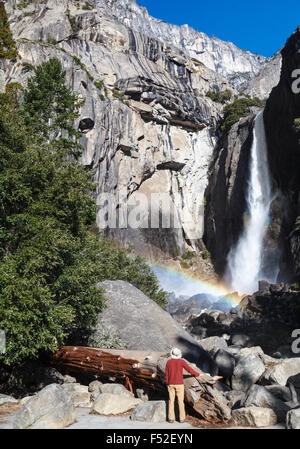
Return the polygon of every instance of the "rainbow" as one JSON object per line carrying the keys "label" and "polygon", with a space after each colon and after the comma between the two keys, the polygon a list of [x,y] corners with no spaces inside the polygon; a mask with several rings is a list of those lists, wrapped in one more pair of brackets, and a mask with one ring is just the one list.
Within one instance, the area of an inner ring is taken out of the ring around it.
{"label": "rainbow", "polygon": [[238,305],[242,298],[235,293],[230,292],[226,286],[220,282],[210,282],[199,279],[197,276],[184,272],[176,268],[156,263],[150,262],[149,264],[156,275],[161,286],[164,290],[172,292],[173,291],[178,295],[188,295],[192,296],[196,294],[206,293],[217,297],[221,297],[233,307]]}

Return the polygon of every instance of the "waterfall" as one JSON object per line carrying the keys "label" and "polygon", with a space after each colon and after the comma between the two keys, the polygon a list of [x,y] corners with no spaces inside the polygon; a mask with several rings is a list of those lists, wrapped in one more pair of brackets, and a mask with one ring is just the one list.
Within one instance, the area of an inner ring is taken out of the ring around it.
{"label": "waterfall", "polygon": [[[262,271],[262,263],[263,243],[265,228],[268,223],[270,205],[272,200],[272,193],[267,154],[267,148],[263,117],[263,112],[259,112],[255,120],[249,170],[250,170],[248,183],[247,202],[248,215],[244,230],[236,246],[229,251],[227,273],[226,278],[230,283],[233,290],[237,291],[241,294],[249,294],[257,291],[259,279],[266,279]],[[273,283],[276,279],[267,279]]]}

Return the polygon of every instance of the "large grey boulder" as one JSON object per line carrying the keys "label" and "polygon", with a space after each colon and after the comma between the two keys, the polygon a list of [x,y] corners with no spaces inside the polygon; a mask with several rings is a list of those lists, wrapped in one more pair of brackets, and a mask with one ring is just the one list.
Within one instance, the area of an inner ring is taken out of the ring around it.
{"label": "large grey boulder", "polygon": [[255,427],[264,427],[271,426],[277,424],[277,419],[276,415],[273,410],[269,408],[255,407],[243,407],[245,408],[240,408],[232,411],[232,420],[234,424],[238,426]]}
{"label": "large grey boulder", "polygon": [[278,399],[285,402],[293,400],[292,399],[292,397],[290,389],[286,386],[284,386],[276,384],[271,384],[273,385],[265,385],[265,389],[270,392],[274,396]]}
{"label": "large grey boulder", "polygon": [[5,405],[11,404],[15,404],[18,403],[18,399],[17,401],[14,397],[8,395],[2,394],[0,394],[0,406]]}
{"label": "large grey boulder", "polygon": [[291,410],[287,413],[286,418],[286,428],[289,429],[300,429],[300,408],[292,410]]}
{"label": "large grey boulder", "polygon": [[242,391],[232,390],[227,392],[224,395],[229,402],[228,401],[228,405],[231,409],[235,409],[243,407],[246,397],[246,393]]}
{"label": "large grey boulder", "polygon": [[51,384],[42,390],[25,403],[15,416],[13,423],[13,428],[18,429],[32,428],[33,429],[56,429],[63,428],[75,422],[76,417],[74,404],[72,398],[62,386],[55,384]]}
{"label": "large grey boulder", "polygon": [[262,383],[269,384],[278,384],[284,386],[286,385],[288,380],[293,382],[293,378],[300,374],[300,358],[291,358],[282,361],[271,367],[269,367],[262,378]]}
{"label": "large grey boulder", "polygon": [[212,355],[213,355],[220,349],[226,349],[228,346],[226,341],[223,337],[213,336],[212,337],[208,337],[199,341],[202,347]]}
{"label": "large grey boulder", "polygon": [[278,418],[278,422],[285,422],[286,415],[290,408],[282,401],[276,398],[272,393],[267,390],[262,386],[258,385],[253,385],[248,391],[246,399],[244,403],[244,407],[256,406],[257,407],[269,408],[273,410]]}
{"label": "large grey boulder", "polygon": [[107,280],[98,284],[98,286],[104,288],[106,292],[105,295],[108,299],[107,303],[108,308],[99,314],[98,323],[99,328],[103,325],[112,332],[119,331],[123,341],[127,343],[128,349],[134,350],[169,351],[172,346],[176,346],[182,350],[183,357],[192,362],[196,362],[203,371],[215,374],[215,364],[212,358],[191,335],[164,310],[142,292],[132,285],[124,281],[111,281]]}
{"label": "large grey boulder", "polygon": [[101,415],[115,415],[123,413],[133,409],[138,405],[143,402],[142,400],[132,397],[134,396],[119,395],[108,393],[101,393],[94,402],[92,407],[92,411]]}
{"label": "large grey boulder", "polygon": [[218,368],[218,374],[223,377],[225,378],[229,378],[232,376],[236,362],[234,356],[227,351],[222,349],[219,349],[214,356],[214,360]]}
{"label": "large grey boulder", "polygon": [[147,401],[140,404],[136,407],[129,418],[135,421],[144,421],[157,423],[166,421],[167,417],[167,407],[165,401]]}
{"label": "large grey boulder", "polygon": [[100,393],[100,388],[102,384],[103,383],[97,380],[95,380],[90,383],[88,387],[88,391],[91,393]]}
{"label": "large grey boulder", "polygon": [[106,393],[118,395],[123,396],[132,397],[132,396],[131,392],[126,389],[124,385],[120,384],[112,384],[107,383],[109,384],[103,384],[99,386],[99,389],[100,393]]}
{"label": "large grey boulder", "polygon": [[239,352],[236,365],[234,369],[231,382],[232,388],[236,390],[247,391],[251,386],[257,382],[265,371],[265,367],[263,362],[260,356],[255,351],[251,351],[249,347]]}
{"label": "large grey boulder", "polygon": [[68,384],[61,385],[71,396],[75,407],[91,407],[91,395],[89,391],[88,390],[88,386],[81,385],[76,383],[70,383]]}

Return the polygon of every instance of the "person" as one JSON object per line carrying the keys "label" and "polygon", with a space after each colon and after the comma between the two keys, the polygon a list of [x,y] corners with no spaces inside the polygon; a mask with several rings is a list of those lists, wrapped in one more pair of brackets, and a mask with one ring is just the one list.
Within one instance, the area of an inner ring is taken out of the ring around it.
{"label": "person", "polygon": [[179,409],[179,418],[181,423],[185,421],[186,418],[184,400],[184,391],[183,372],[183,368],[192,375],[196,377],[200,376],[201,374],[195,371],[182,359],[182,354],[179,348],[173,348],[171,351],[171,359],[169,359],[166,365],[165,374],[165,378],[169,396],[168,419],[169,422],[174,423],[175,419],[174,405],[175,403],[175,395],[177,398]]}

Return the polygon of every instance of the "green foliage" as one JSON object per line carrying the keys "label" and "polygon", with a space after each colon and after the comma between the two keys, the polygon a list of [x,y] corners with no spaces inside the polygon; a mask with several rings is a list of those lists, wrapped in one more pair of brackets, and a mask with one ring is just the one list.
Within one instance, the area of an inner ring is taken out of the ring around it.
{"label": "green foliage", "polygon": [[[39,357],[41,353],[56,351],[76,328],[89,328],[97,323],[97,315],[105,306],[104,292],[95,285],[100,281],[107,279],[123,279],[132,283],[162,306],[166,303],[166,293],[160,290],[156,277],[144,261],[130,256],[127,250],[117,248],[112,241],[92,231],[95,224],[96,205],[92,197],[94,186],[90,180],[90,173],[73,158],[69,157],[69,149],[59,148],[40,133],[34,134],[29,109],[24,117],[24,109],[19,107],[17,86],[8,86],[6,94],[0,94],[0,328],[6,333],[7,349],[6,354],[0,357],[0,361],[8,365],[21,363],[27,359]],[[48,117],[49,110],[47,101],[43,102],[38,103],[41,117]],[[44,88],[44,95],[49,96]],[[57,127],[58,132],[64,130]]]}
{"label": "green foliage", "polygon": [[104,82],[102,80],[98,80],[94,82],[95,86],[99,89],[101,90],[104,86]]}
{"label": "green foliage", "polygon": [[0,58],[10,59],[14,59],[18,56],[18,52],[16,48],[14,40],[13,40],[9,25],[5,8],[4,3],[0,1]]}
{"label": "green foliage", "polygon": [[231,100],[232,96],[232,92],[230,89],[226,89],[226,90],[222,92],[220,91],[214,92],[216,91],[208,91],[206,94],[207,97],[211,98],[214,102],[218,102],[222,104],[226,103],[226,102]]}
{"label": "green foliage", "polygon": [[27,7],[28,5],[28,0],[24,0],[22,1],[17,4],[17,8],[19,9],[23,9]]}
{"label": "green foliage", "polygon": [[210,258],[210,254],[208,250],[204,250],[202,253],[202,257],[205,261],[206,260]]}
{"label": "green foliage", "polygon": [[190,266],[187,262],[181,261],[180,264],[183,269],[189,269],[190,267]]}
{"label": "green foliage", "polygon": [[93,8],[93,7],[90,3],[86,1],[82,7],[82,9],[87,10],[92,10]]}
{"label": "green foliage", "polygon": [[90,81],[94,82],[94,78],[90,73],[86,67],[84,63],[82,63],[80,59],[77,56],[73,55],[72,56],[72,57],[76,64],[78,64],[81,68],[83,70],[87,73],[88,79],[89,77]]}
{"label": "green foliage", "polygon": [[79,26],[78,26],[76,18],[72,16],[68,15],[68,17],[73,33],[77,33],[79,30]]}
{"label": "green foliage", "polygon": [[66,85],[66,73],[63,69],[60,61],[56,58],[51,58],[34,69],[34,76],[29,79],[27,88],[24,93],[23,109],[25,119],[27,126],[31,127],[33,133],[48,141],[55,147],[68,149],[73,155],[77,156],[81,152],[82,148],[78,141],[82,134],[73,128],[73,122],[78,116],[79,107],[82,103],[78,98]]}
{"label": "green foliage", "polygon": [[236,98],[232,103],[228,104],[224,107],[224,117],[222,127],[221,127],[223,132],[227,132],[231,129],[232,125],[240,120],[240,118],[245,117],[250,113],[250,107],[254,106],[261,107],[261,103],[259,99],[255,98],[254,99],[247,97],[242,98]]}
{"label": "green foliage", "polygon": [[182,259],[186,260],[190,260],[194,258],[196,255],[196,253],[191,251],[188,251],[182,255]]}

